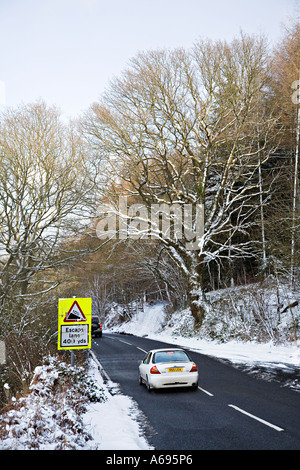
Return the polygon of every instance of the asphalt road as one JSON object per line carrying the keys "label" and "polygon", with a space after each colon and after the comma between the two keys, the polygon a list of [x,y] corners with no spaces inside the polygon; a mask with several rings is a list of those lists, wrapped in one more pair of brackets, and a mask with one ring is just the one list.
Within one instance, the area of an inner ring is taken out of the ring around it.
{"label": "asphalt road", "polygon": [[93,339],[92,348],[102,366],[107,377],[119,385],[121,393],[132,397],[141,411],[144,430],[148,442],[158,450],[300,450],[300,394],[277,383],[254,378],[245,372],[236,369],[230,365],[199,353],[190,352],[191,359],[198,365],[199,375],[199,387],[197,391],[185,389],[171,389],[148,392],[146,387],[138,384],[138,361],[143,359],[147,350],[168,346],[166,343],[139,337],[104,333],[101,339]]}

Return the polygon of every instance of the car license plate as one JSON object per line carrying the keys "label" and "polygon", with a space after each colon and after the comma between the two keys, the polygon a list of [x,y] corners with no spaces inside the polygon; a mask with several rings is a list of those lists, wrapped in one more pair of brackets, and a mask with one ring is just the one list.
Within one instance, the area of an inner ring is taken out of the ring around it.
{"label": "car license plate", "polygon": [[183,370],[183,368],[178,368],[180,367],[176,368],[178,367],[174,367],[172,368],[168,368],[168,372],[182,372]]}

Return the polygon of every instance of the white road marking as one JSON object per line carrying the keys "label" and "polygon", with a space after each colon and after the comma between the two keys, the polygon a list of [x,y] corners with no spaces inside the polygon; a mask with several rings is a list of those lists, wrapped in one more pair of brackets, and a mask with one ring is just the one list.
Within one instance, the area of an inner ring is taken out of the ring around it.
{"label": "white road marking", "polygon": [[228,406],[235,409],[236,410],[258,421],[278,431],[284,431],[284,429],[277,426],[256,416],[249,413],[234,405],[229,404]]}
{"label": "white road marking", "polygon": [[132,345],[132,344],[123,340],[118,339],[120,340],[119,341],[123,343],[128,345]]}
{"label": "white road marking", "polygon": [[202,388],[198,386],[198,389],[210,396],[213,397],[214,395]]}
{"label": "white road marking", "polygon": [[146,353],[148,352],[143,349],[138,347],[136,348],[145,353]]}

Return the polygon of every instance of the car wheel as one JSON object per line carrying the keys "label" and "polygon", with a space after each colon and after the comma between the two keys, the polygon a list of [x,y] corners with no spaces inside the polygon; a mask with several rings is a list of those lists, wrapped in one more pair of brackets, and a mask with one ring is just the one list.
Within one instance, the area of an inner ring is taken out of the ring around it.
{"label": "car wheel", "polygon": [[148,376],[146,379],[147,379],[146,384],[146,385],[148,392],[151,392],[152,389],[148,380]]}
{"label": "car wheel", "polygon": [[140,375],[139,378],[139,384],[142,385],[143,383],[143,381]]}

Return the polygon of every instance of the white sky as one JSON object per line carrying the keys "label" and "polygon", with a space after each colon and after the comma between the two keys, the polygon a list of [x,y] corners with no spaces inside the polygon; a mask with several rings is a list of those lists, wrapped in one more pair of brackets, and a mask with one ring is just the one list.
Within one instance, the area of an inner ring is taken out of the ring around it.
{"label": "white sky", "polygon": [[15,106],[21,103],[27,103],[42,98],[50,105],[55,104],[60,107],[65,116],[75,117],[98,99],[113,76],[120,74],[128,62],[138,51],[165,47],[170,48],[181,46],[188,48],[200,37],[229,40],[238,34],[241,29],[246,33],[265,33],[271,43],[276,44],[280,38],[282,30],[281,23],[287,24],[290,18],[297,14],[297,0],[117,0],[0,0],[0,110],[8,106]]}

